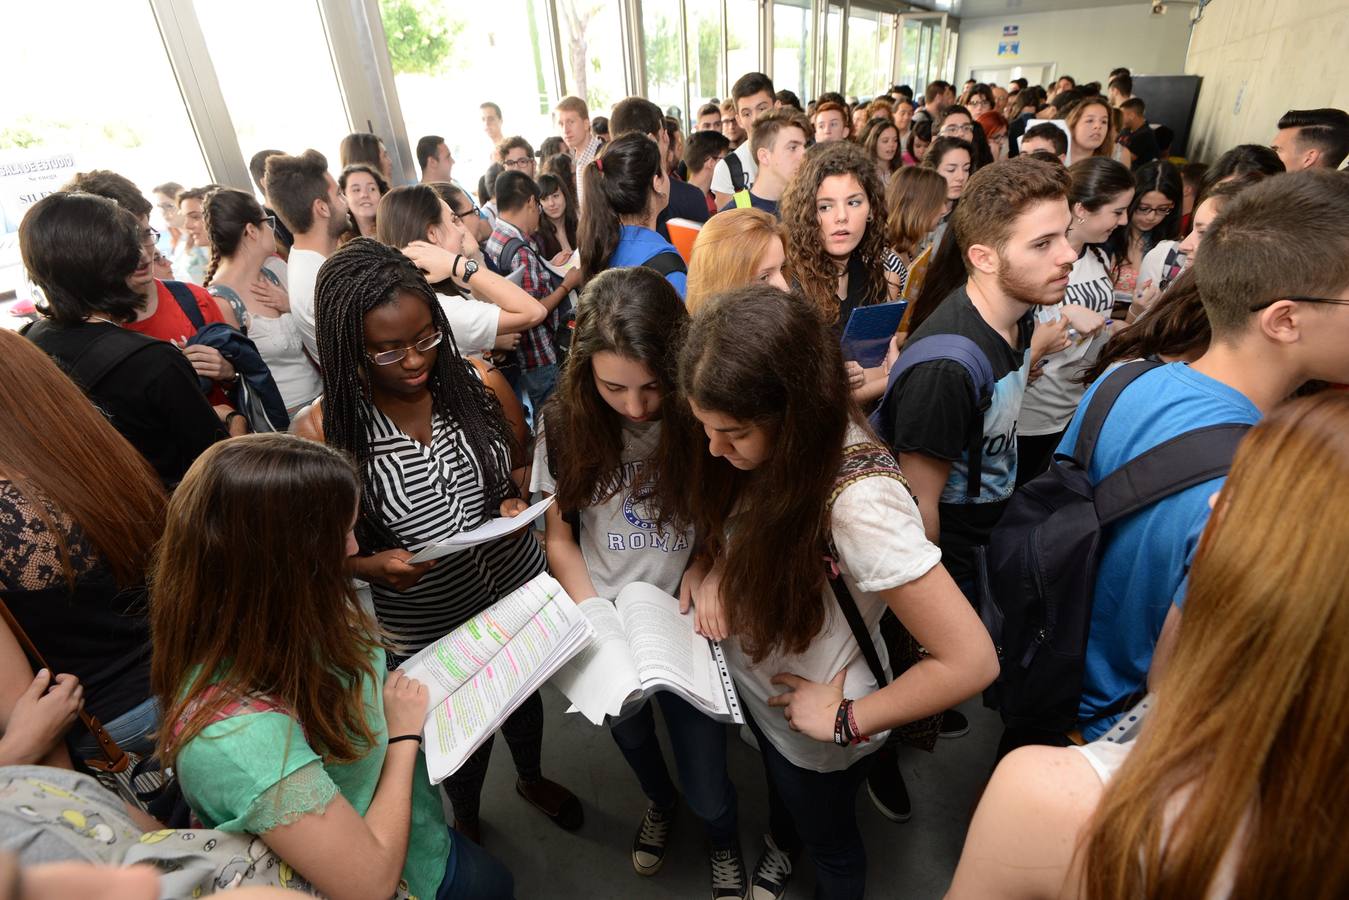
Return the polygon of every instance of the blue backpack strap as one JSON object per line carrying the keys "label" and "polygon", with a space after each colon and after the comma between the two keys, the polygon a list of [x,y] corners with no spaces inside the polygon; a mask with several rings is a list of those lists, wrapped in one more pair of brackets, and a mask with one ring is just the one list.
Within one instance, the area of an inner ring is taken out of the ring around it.
{"label": "blue backpack strap", "polygon": [[884,435],[889,430],[881,412],[887,407],[888,397],[905,373],[920,364],[940,360],[948,360],[963,366],[970,379],[972,398],[977,414],[969,445],[969,460],[967,478],[967,496],[973,498],[979,496],[982,471],[983,415],[991,403],[995,382],[991,364],[984,353],[974,341],[963,335],[944,333],[928,336],[906,345],[890,372],[885,394],[872,419],[873,426]]}
{"label": "blue backpack strap", "polygon": [[186,283],[179,281],[163,281],[184,314],[198,331],[204,328],[206,324],[194,294]]}

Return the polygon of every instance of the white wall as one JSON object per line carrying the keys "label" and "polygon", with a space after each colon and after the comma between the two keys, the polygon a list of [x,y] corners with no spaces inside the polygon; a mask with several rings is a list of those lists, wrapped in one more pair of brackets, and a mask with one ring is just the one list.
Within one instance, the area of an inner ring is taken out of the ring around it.
{"label": "white wall", "polygon": [[1190,143],[1192,158],[1210,162],[1230,147],[1243,143],[1268,144],[1274,137],[1277,119],[1290,108],[1349,107],[1349,4],[1342,0],[1215,0],[1206,7],[1196,27],[1185,71],[1203,77]]}
{"label": "white wall", "polygon": [[[956,74],[957,86],[967,78],[972,66],[1009,66],[1018,63],[1058,63],[1058,73],[1072,75],[1078,82],[1101,81],[1103,92],[1111,69],[1122,66],[1137,74],[1173,75],[1184,72],[1191,6],[1176,5],[1165,16],[1153,16],[1145,0],[1136,0],[1131,4],[1043,13],[1018,14],[1013,10],[995,17],[967,18],[960,19]],[[1020,54],[1016,57],[998,57],[997,50],[1005,25],[1019,25]]]}

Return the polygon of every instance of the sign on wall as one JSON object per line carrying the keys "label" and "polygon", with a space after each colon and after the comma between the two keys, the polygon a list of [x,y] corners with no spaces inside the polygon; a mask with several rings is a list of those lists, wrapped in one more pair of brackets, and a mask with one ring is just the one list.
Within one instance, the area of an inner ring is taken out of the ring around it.
{"label": "sign on wall", "polygon": [[1000,57],[1015,56],[1019,56],[1020,41],[999,41],[997,55]]}

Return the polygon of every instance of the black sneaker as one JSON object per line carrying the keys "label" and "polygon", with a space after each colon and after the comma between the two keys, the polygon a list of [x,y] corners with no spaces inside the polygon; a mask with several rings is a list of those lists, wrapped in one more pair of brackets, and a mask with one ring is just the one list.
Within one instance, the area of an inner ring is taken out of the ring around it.
{"label": "black sneaker", "polygon": [[751,900],[779,900],[784,896],[792,871],[791,857],[777,846],[770,835],[764,835],[765,847],[754,871],[751,886]]}
{"label": "black sneaker", "polygon": [[967,717],[957,710],[951,709],[943,712],[939,729],[939,737],[949,739],[959,738],[969,732],[969,723]]}
{"label": "black sneaker", "polygon": [[633,867],[639,875],[650,876],[658,872],[662,865],[669,833],[673,820],[673,808],[664,810],[653,805],[647,809],[640,824],[639,829],[633,841],[632,858]]}
{"label": "black sneaker", "polygon": [[895,756],[882,750],[868,773],[867,780],[868,793],[877,810],[888,819],[897,823],[907,822],[912,816],[911,802]]}
{"label": "black sneaker", "polygon": [[712,891],[711,895],[714,900],[744,900],[746,893],[746,875],[740,849],[738,845],[729,848],[712,850],[710,855]]}

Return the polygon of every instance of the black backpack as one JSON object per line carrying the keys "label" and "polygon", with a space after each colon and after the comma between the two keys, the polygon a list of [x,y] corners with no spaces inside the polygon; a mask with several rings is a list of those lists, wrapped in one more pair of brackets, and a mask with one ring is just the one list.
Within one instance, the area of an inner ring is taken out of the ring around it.
{"label": "black backpack", "polygon": [[[558,326],[552,331],[557,352],[559,368],[564,365],[570,349],[571,336],[575,327],[576,311],[570,295],[560,302],[555,311],[558,315]],[[503,246],[496,260],[497,269],[503,277],[508,276],[515,271],[513,264],[516,254],[522,249],[543,261],[536,249],[530,243],[513,236]],[[545,264],[544,269],[548,274],[550,282],[555,276]]]}
{"label": "black backpack", "polygon": [[747,189],[748,186],[743,165],[740,159],[733,151],[724,158],[730,175],[733,188],[732,194],[738,193]]}
{"label": "black backpack", "polygon": [[[1065,732],[1077,727],[1097,570],[1109,526],[1189,487],[1227,474],[1238,444],[1249,424],[1212,425],[1186,432],[1145,452],[1093,485],[1088,475],[1093,452],[1111,407],[1131,382],[1162,363],[1141,361],[1127,364],[1107,376],[1087,405],[1072,456],[1056,455],[1048,470],[1016,491],[989,542],[987,580],[980,583],[979,611],[1000,656],[1001,674],[985,694],[986,705],[999,709],[1007,727]],[[1098,712],[1099,719],[1124,712],[1144,696],[1145,688]]]}

